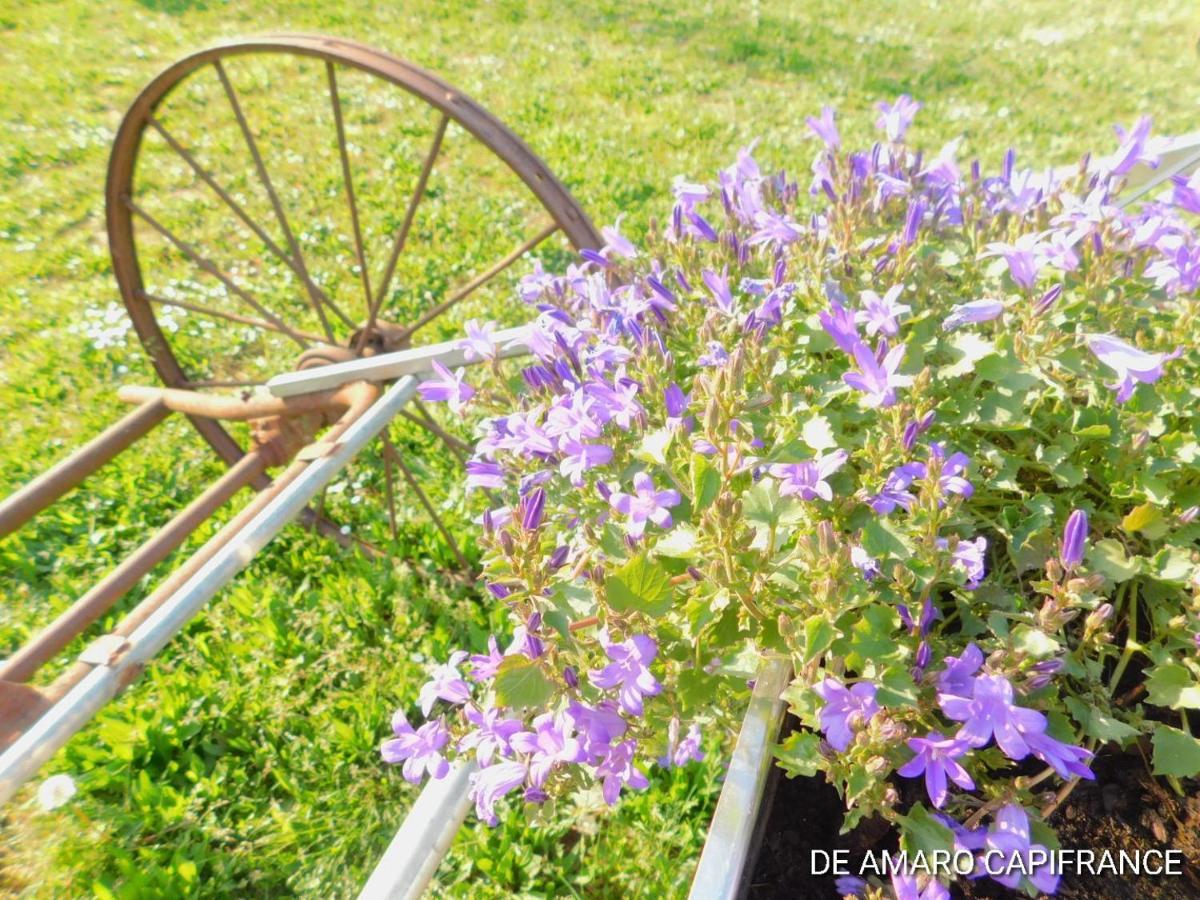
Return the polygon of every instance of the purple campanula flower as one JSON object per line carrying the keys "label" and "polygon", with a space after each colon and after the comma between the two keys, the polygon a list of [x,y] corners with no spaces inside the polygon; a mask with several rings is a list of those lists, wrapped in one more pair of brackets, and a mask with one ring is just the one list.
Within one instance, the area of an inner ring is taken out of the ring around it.
{"label": "purple campanula flower", "polygon": [[865,879],[857,876],[849,875],[842,875],[835,878],[835,889],[839,897],[845,897],[849,896],[858,897],[864,896],[868,885]]}
{"label": "purple campanula flower", "polygon": [[859,682],[848,689],[836,679],[827,677],[812,689],[825,701],[818,715],[821,728],[830,746],[840,752],[845,750],[853,740],[855,730],[865,726],[880,709],[875,699],[876,686],[868,682]]}
{"label": "purple campanula flower", "polygon": [[559,441],[559,448],[563,455],[559,469],[561,474],[569,479],[574,486],[581,486],[584,482],[583,473],[590,469],[605,465],[613,459],[614,451],[609,445],[584,443],[572,438],[567,438]]}
{"label": "purple campanula flower", "polygon": [[493,335],[497,324],[493,320],[482,324],[473,318],[465,324],[466,338],[459,342],[458,347],[464,351],[465,358],[469,361],[482,360],[492,360],[496,357],[497,349]]}
{"label": "purple campanula flower", "polygon": [[1178,174],[1172,177],[1173,192],[1171,202],[1177,207],[1188,213],[1195,214],[1200,214],[1200,171],[1189,176],[1184,174]]}
{"label": "purple campanula flower", "polygon": [[626,720],[617,712],[616,705],[611,701],[602,701],[594,709],[578,702],[572,702],[567,709],[567,713],[571,718],[578,733],[578,739],[584,753],[591,762],[596,763],[607,754],[612,742],[622,737],[628,728]]}
{"label": "purple campanula flower", "polygon": [[972,497],[974,489],[971,484],[963,475],[969,465],[969,458],[963,452],[956,452],[947,456],[940,442],[935,442],[930,445],[930,453],[931,457],[940,461],[940,472],[938,482],[940,491],[943,495],[954,494],[967,498]]}
{"label": "purple campanula flower", "polygon": [[450,766],[440,751],[450,741],[450,735],[443,721],[439,719],[427,722],[414,731],[402,713],[398,710],[392,718],[393,739],[385,741],[381,746],[381,755],[384,761],[390,764],[403,763],[402,772],[404,778],[411,783],[419,784],[426,773],[435,780],[443,778],[448,774]]}
{"label": "purple campanula flower", "polygon": [[544,644],[537,634],[541,622],[540,613],[536,613],[523,625],[518,625],[514,630],[513,639],[505,652],[505,656],[520,655],[532,659],[540,658],[545,651]]}
{"label": "purple campanula flower", "polygon": [[557,764],[583,761],[584,757],[578,740],[573,736],[574,728],[569,716],[564,713],[544,713],[533,720],[534,732],[522,731],[512,736],[510,744],[515,752],[528,754],[530,783],[537,788],[543,787],[551,771]]}
{"label": "purple campanula flower", "polygon": [[[985,870],[992,879],[1011,889],[1016,889],[1024,877],[1039,891],[1050,895],[1056,892],[1060,876],[1053,873],[1048,849],[1044,845],[1031,843],[1029,821],[1026,811],[1020,805],[1008,804],[997,811],[986,836]],[[1032,850],[1038,850],[1038,857],[1047,862],[1036,866],[1032,859]]]}
{"label": "purple campanula flower", "polygon": [[589,671],[589,678],[594,685],[604,690],[619,689],[618,697],[621,709],[628,715],[639,716],[643,713],[643,697],[658,695],[663,688],[648,668],[658,653],[657,643],[646,635],[635,635],[622,643],[609,643],[602,637],[606,653],[611,662],[602,669]]}
{"label": "purple campanula flower", "polygon": [[947,656],[945,660],[945,668],[937,677],[937,688],[940,694],[967,697],[973,696],[975,674],[983,664],[984,658],[982,652],[972,641],[959,657]]}
{"label": "purple campanula flower", "polygon": [[690,397],[683,392],[679,385],[673,382],[664,391],[664,403],[668,418],[668,425],[683,424],[683,415],[688,409],[690,402]]}
{"label": "purple campanula flower", "polygon": [[603,227],[601,231],[605,241],[605,246],[601,252],[606,257],[611,254],[631,259],[637,257],[637,248],[619,232],[619,221],[611,226]]}
{"label": "purple campanula flower", "polygon": [[1078,777],[1094,780],[1095,776],[1087,764],[1092,758],[1094,754],[1083,748],[1066,744],[1057,740],[1044,732],[1033,732],[1023,735],[1031,753],[1037,758],[1052,768],[1063,779]]}
{"label": "purple campanula flower", "polygon": [[470,687],[460,675],[458,667],[469,655],[464,651],[455,651],[450,656],[447,662],[435,668],[429,681],[422,686],[418,701],[423,714],[428,717],[436,701],[440,699],[453,704],[461,704],[469,701],[471,693]]}
{"label": "purple campanula flower", "polygon": [[1099,361],[1116,373],[1117,381],[1107,386],[1117,392],[1116,401],[1122,404],[1131,397],[1137,383],[1153,384],[1163,376],[1165,363],[1182,355],[1182,347],[1170,353],[1142,351],[1111,335],[1096,334],[1089,336],[1086,344]]}
{"label": "purple campanula flower", "polygon": [[873,510],[880,515],[888,515],[898,507],[910,511],[917,498],[908,489],[914,481],[925,477],[927,469],[924,463],[914,462],[899,466],[889,475],[879,493],[870,497],[868,501]]}
{"label": "purple campanula flower", "polygon": [[474,459],[467,462],[466,466],[467,480],[467,489],[488,488],[503,489],[505,485],[504,470],[498,463],[479,459]]}
{"label": "purple campanula flower", "polygon": [[1158,164],[1158,150],[1159,142],[1150,139],[1152,120],[1147,116],[1143,116],[1136,122],[1131,130],[1127,132],[1119,126],[1113,127],[1121,143],[1116,152],[1100,162],[1100,170],[1108,176],[1123,176],[1139,164],[1155,169]]}
{"label": "purple campanula flower", "polygon": [[786,464],[772,464],[768,469],[770,474],[781,481],[779,492],[780,496],[798,495],[801,500],[811,501],[819,498],[830,502],[833,498],[832,488],[826,480],[844,464],[850,456],[847,452],[839,449],[810,461]]}
{"label": "purple campanula flower", "polygon": [[492,679],[495,675],[499,666],[503,661],[504,656],[499,650],[496,635],[489,635],[488,644],[489,650],[488,654],[475,654],[470,657],[472,668],[470,673],[472,678],[478,681],[484,681]]}
{"label": "purple campanula flower", "polygon": [[858,332],[854,313],[848,310],[836,299],[830,299],[830,310],[820,312],[818,318],[823,328],[833,339],[842,350],[849,354],[853,354],[855,346],[861,342]]}
{"label": "purple campanula flower", "polygon": [[[891,873],[891,887],[896,900],[951,900],[950,890],[931,874],[919,876],[915,873],[896,870]],[[922,888],[922,878],[925,882]]]}
{"label": "purple campanula flower", "polygon": [[1011,760],[1018,761],[1029,755],[1030,749],[1025,739],[1025,733],[1044,733],[1047,723],[1046,717],[1038,711],[1015,706],[1013,702],[1013,689],[1010,682],[1003,676],[984,676],[974,678],[971,698],[953,695],[939,695],[939,705],[948,718],[964,723],[956,736],[975,747],[983,747],[994,736],[999,747]]}
{"label": "purple campanula flower", "polygon": [[952,308],[951,314],[944,319],[942,323],[943,330],[950,331],[969,323],[980,323],[994,320],[1004,312],[1004,305],[1000,300],[981,299],[957,305]]}
{"label": "purple campanula flower", "polygon": [[870,556],[865,549],[857,545],[853,545],[850,549],[850,558],[852,563],[860,572],[865,580],[872,581],[881,574],[881,568],[878,560]]}
{"label": "purple campanula flower", "polygon": [[841,142],[835,119],[836,117],[835,110],[831,107],[827,105],[822,107],[820,118],[810,116],[806,118],[806,124],[826,146],[830,150],[837,150],[840,146]]}
{"label": "purple campanula flower", "polygon": [[902,94],[892,103],[881,102],[876,105],[881,114],[876,121],[876,127],[884,131],[889,141],[896,143],[902,141],[916,114],[922,107],[921,103],[914,101],[908,94]]}
{"label": "purple campanula flower", "polygon": [[1069,572],[1075,569],[1083,560],[1088,530],[1088,517],[1084,510],[1076,509],[1069,516],[1064,530],[1060,553],[1060,561],[1064,569]]}
{"label": "purple campanula flower", "polygon": [[605,800],[610,806],[615,804],[623,787],[642,789],[648,787],[649,783],[645,775],[634,764],[634,756],[637,746],[637,740],[627,740],[611,747],[606,755],[596,769],[596,776],[602,780],[602,792]]}
{"label": "purple campanula flower", "polygon": [[903,285],[894,285],[882,297],[872,290],[861,291],[862,308],[855,316],[856,323],[865,323],[867,334],[871,336],[881,332],[892,337],[898,333],[897,317],[912,311],[910,306],[896,302],[903,289]]}
{"label": "purple campanula flower", "polygon": [[691,183],[678,179],[672,188],[676,201],[685,211],[690,212],[699,204],[709,199],[711,190],[706,186],[699,184]]}
{"label": "purple campanula flower", "polygon": [[[972,540],[959,539],[952,553],[952,562],[967,575],[966,589],[975,589],[986,575],[985,555],[987,548],[987,542],[985,537],[981,536]],[[945,539],[937,539],[937,546],[942,549],[949,549],[949,541]]]}
{"label": "purple campanula flower", "polygon": [[706,268],[701,274],[702,280],[710,292],[719,310],[727,315],[731,315],[735,313],[734,300],[729,285],[728,277],[725,272],[718,274]]}
{"label": "purple campanula flower", "polygon": [[543,518],[546,498],[544,489],[538,487],[520,500],[521,526],[526,531],[535,531],[540,527]]}
{"label": "purple campanula flower", "polygon": [[905,347],[902,343],[888,351],[880,362],[875,355],[864,343],[860,342],[854,345],[853,354],[860,371],[851,371],[843,375],[843,380],[852,387],[866,394],[865,401],[866,405],[872,408],[893,406],[897,399],[896,388],[910,384],[912,378],[896,374],[905,354]]}
{"label": "purple campanula flower", "polygon": [[522,730],[522,722],[515,718],[501,718],[501,711],[495,707],[483,711],[469,706],[464,715],[476,728],[459,741],[458,750],[475,750],[479,764],[485,767],[491,763],[493,756],[497,753],[509,755],[511,738]]}
{"label": "purple campanula flower", "polygon": [[896,772],[905,777],[916,777],[924,772],[927,793],[934,806],[940,809],[944,804],[947,797],[947,778],[965,790],[972,790],[976,787],[970,776],[957,760],[970,751],[970,746],[964,741],[954,738],[946,738],[937,731],[931,731],[926,737],[909,739],[906,744],[916,755]]}
{"label": "purple campanula flower", "polygon": [[474,388],[465,382],[460,371],[452,372],[443,365],[435,360],[431,365],[436,377],[428,377],[419,384],[418,389],[422,399],[433,402],[445,401],[454,413],[461,412],[465,405],[475,394]]}
{"label": "purple campanula flower", "polygon": [[1039,316],[1043,314],[1053,307],[1063,292],[1063,284],[1059,283],[1048,289],[1036,303],[1034,306],[1034,314]]}
{"label": "purple campanula flower", "polygon": [[471,786],[470,797],[475,800],[477,817],[494,827],[499,821],[494,809],[497,801],[524,783],[528,773],[527,764],[519,761],[501,761],[488,766],[470,776]]}
{"label": "purple campanula flower", "polygon": [[678,718],[672,718],[668,728],[668,741],[666,753],[658,761],[664,768],[677,767],[683,766],[690,761],[703,761],[705,755],[701,747],[701,735],[698,723],[691,724],[682,740],[677,739],[680,725]]}
{"label": "purple campanula flower", "polygon": [[634,477],[634,494],[613,493],[608,501],[614,510],[627,517],[626,529],[628,534],[636,538],[643,536],[648,521],[664,529],[672,527],[672,519],[669,509],[681,503],[681,497],[678,491],[672,489],[656,490],[650,475],[644,472],[638,472]]}
{"label": "purple campanula flower", "polygon": [[1028,233],[1020,236],[1015,243],[992,242],[987,245],[987,250],[982,256],[1002,256],[1006,261],[1011,277],[1017,285],[1026,290],[1032,290],[1036,283],[1041,268],[1042,260],[1041,252],[1042,248],[1041,235],[1034,233]]}
{"label": "purple campanula flower", "polygon": [[697,359],[697,364],[703,367],[722,367],[729,359],[729,354],[719,341],[708,341],[707,352]]}
{"label": "purple campanula flower", "polygon": [[913,244],[916,240],[927,209],[926,201],[919,197],[910,202],[900,243],[905,246]]}

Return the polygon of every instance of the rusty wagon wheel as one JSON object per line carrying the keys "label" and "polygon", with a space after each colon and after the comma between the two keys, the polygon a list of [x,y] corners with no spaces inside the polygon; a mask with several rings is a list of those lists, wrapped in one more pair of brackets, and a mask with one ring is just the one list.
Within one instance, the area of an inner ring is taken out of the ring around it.
{"label": "rusty wagon wheel", "polygon": [[[244,390],[300,365],[317,365],[454,337],[468,317],[489,318],[506,293],[511,325],[529,315],[515,298],[515,279],[529,271],[528,255],[599,247],[597,232],[567,190],[521,140],[464,93],[406,61],[354,42],[325,36],[279,35],[232,41],[189,55],[163,71],[138,95],[120,126],[111,155],[106,189],[107,225],[115,275],[132,322],[162,381],[169,387]],[[395,537],[394,477],[401,474],[462,562],[461,554],[424,490],[446,459],[463,459],[466,441],[420,405],[363,461],[370,471],[341,487],[356,502],[369,492],[386,499]],[[215,419],[192,418],[201,434],[230,466],[244,453],[237,440]]]}

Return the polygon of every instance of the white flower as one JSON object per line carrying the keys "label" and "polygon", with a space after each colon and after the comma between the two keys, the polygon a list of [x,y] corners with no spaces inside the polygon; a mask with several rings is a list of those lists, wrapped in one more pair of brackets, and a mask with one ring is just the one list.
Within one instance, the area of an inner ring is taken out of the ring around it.
{"label": "white flower", "polygon": [[66,774],[57,774],[46,779],[39,787],[37,793],[37,799],[39,804],[44,810],[49,811],[59,808],[68,802],[78,791],[72,778]]}

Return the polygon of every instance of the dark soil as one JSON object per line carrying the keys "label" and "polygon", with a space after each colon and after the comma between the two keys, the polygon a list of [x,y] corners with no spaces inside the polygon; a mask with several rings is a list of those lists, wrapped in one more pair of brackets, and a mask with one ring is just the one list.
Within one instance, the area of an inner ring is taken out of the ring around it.
{"label": "dark soil", "polygon": [[[1121,851],[1179,849],[1185,858],[1182,876],[1125,876],[1064,874],[1056,897],[1068,900],[1200,900],[1200,781],[1185,780],[1186,799],[1153,779],[1136,747],[1129,754],[1103,755],[1095,760],[1096,782],[1081,782],[1050,819],[1064,848]],[[810,850],[849,850],[849,871],[857,872],[859,860],[866,851],[897,850],[896,838],[889,826],[878,820],[864,822],[848,834],[839,835],[844,807],[836,791],[821,778],[777,778],[759,852],[746,893],[747,900],[831,900],[838,897],[832,875],[812,875]],[[972,883],[961,879],[953,894],[967,900],[1022,897],[985,877]]]}

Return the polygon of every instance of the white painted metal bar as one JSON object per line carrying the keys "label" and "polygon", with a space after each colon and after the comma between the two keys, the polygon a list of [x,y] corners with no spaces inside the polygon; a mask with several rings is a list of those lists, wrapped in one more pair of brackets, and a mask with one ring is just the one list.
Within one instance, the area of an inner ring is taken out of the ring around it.
{"label": "white painted metal bar", "polygon": [[299,515],[308,503],[355,455],[393,419],[416,391],[418,380],[410,377],[398,381],[340,436],[329,454],[314,460],[240,531],[129,636],[126,650],[107,664],[96,666],[0,756],[0,805],[4,802],[115,695],[139,667],[146,665],[197,612],[252,559],[286,524]]}
{"label": "white painted metal bar", "polygon": [[790,661],[780,657],[769,657],[762,662],[756,676],[755,686],[740,730],[689,895],[689,900],[732,900],[740,895],[743,876],[749,859],[765,786],[773,758],[771,747],[778,737],[784,710],[781,694],[788,684],[791,671]]}
{"label": "white painted metal bar", "polygon": [[476,762],[470,761],[454,765],[446,778],[427,783],[359,895],[359,900],[416,900],[422,896],[438,867],[449,849],[471,806],[469,795],[470,777],[477,769]]}
{"label": "white painted metal bar", "polygon": [[[461,339],[397,351],[283,374],[269,380],[266,387],[274,396],[282,397],[327,390],[354,381],[388,381],[407,375],[416,375],[429,372],[435,360],[449,369],[480,362],[480,359],[467,360],[466,351],[460,347]],[[492,336],[499,358],[508,358],[529,353],[524,341],[527,325],[495,331]]]}
{"label": "white painted metal bar", "polygon": [[1172,139],[1170,146],[1159,154],[1158,166],[1152,169],[1144,165],[1138,165],[1127,175],[1124,194],[1118,204],[1123,208],[1164,184],[1176,174],[1190,174],[1200,163],[1200,133],[1194,133]]}

